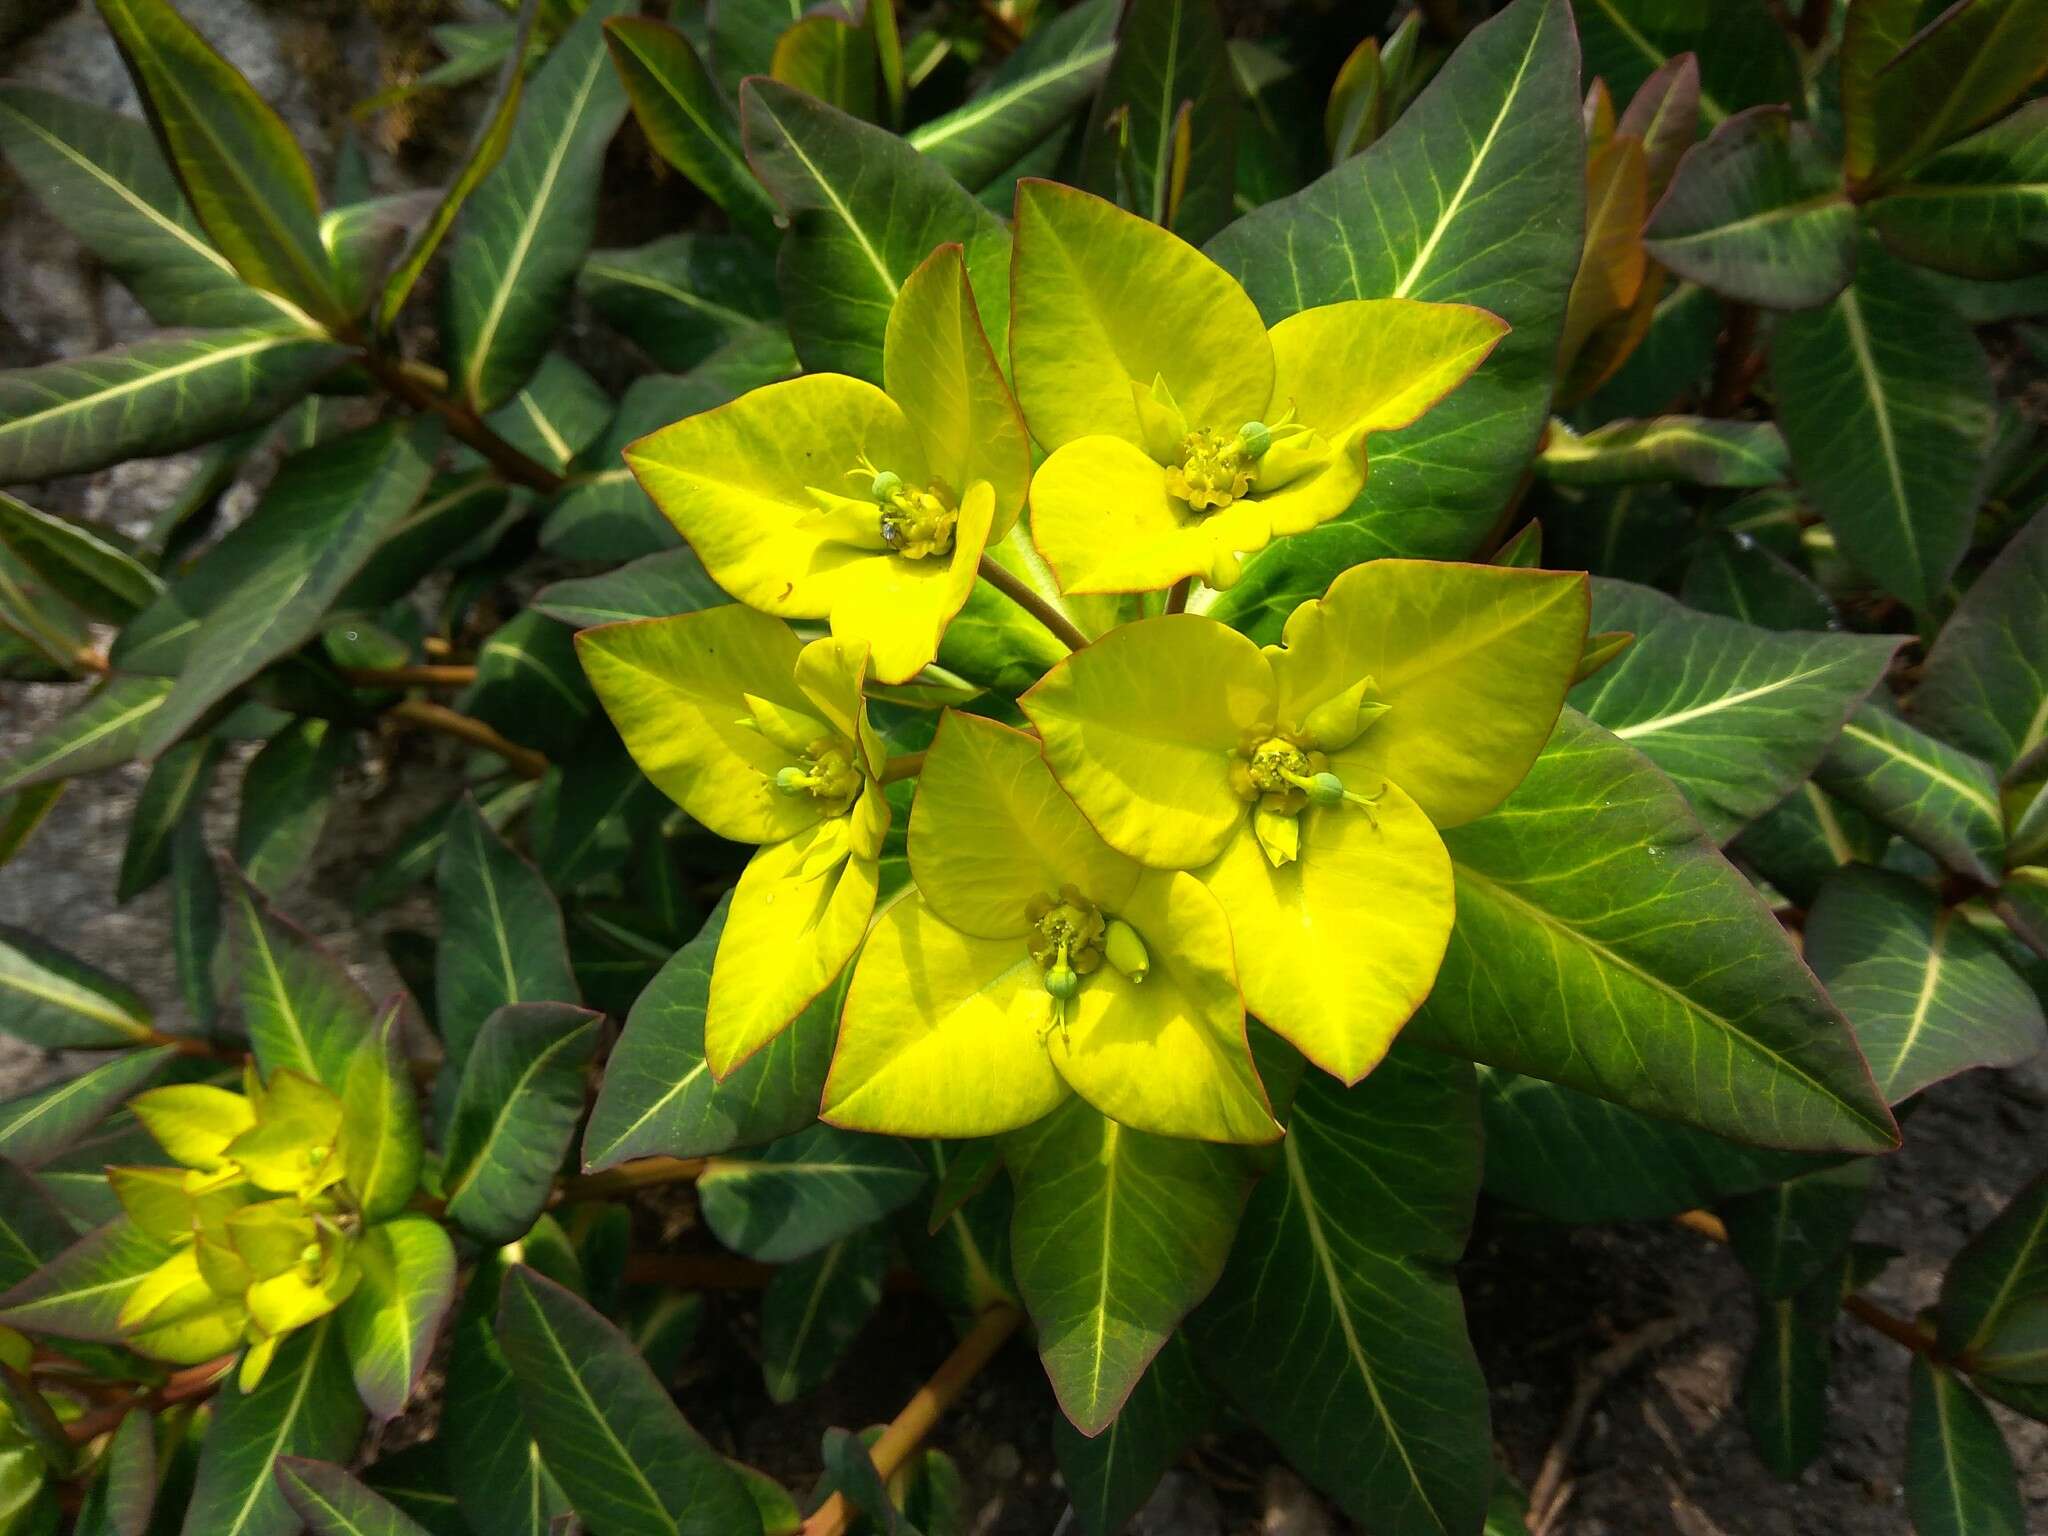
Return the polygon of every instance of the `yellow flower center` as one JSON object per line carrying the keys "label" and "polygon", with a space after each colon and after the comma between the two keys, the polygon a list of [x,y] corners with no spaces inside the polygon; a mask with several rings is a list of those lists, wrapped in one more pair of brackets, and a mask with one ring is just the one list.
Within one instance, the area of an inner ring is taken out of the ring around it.
{"label": "yellow flower center", "polygon": [[1165,478],[1168,491],[1198,513],[1224,508],[1251,492],[1256,460],[1244,431],[1223,434],[1204,429],[1188,433],[1180,443],[1180,463],[1166,467]]}
{"label": "yellow flower center", "polygon": [[881,508],[879,522],[880,536],[891,551],[905,558],[916,560],[951,554],[958,512],[946,487],[936,481],[921,490],[910,487],[895,472],[883,471],[873,474],[869,491]]}
{"label": "yellow flower center", "polygon": [[1310,805],[1329,810],[1349,804],[1361,809],[1375,829],[1378,824],[1372,808],[1385,793],[1385,785],[1369,796],[1349,790],[1338,775],[1329,770],[1325,754],[1304,747],[1290,735],[1247,735],[1230,767],[1231,784],[1241,798],[1252,804],[1252,830],[1271,863],[1277,867],[1299,858],[1301,833],[1296,821]]}
{"label": "yellow flower center", "polygon": [[1294,798],[1298,789],[1297,780],[1305,778],[1321,766],[1298,743],[1286,736],[1272,735],[1249,744],[1240,750],[1240,765],[1234,768],[1232,777],[1240,795],[1247,799],[1256,799],[1268,794]]}
{"label": "yellow flower center", "polygon": [[835,738],[826,738],[814,743],[803,755],[802,766],[783,767],[775,776],[776,787],[787,795],[806,794],[827,804],[829,815],[845,814],[858,796],[863,776],[847,744]]}
{"label": "yellow flower center", "polygon": [[1099,970],[1105,960],[1135,983],[1141,983],[1149,969],[1149,955],[1136,932],[1120,919],[1105,918],[1101,911],[1072,885],[1064,885],[1058,894],[1034,897],[1026,906],[1026,916],[1031,925],[1027,939],[1028,952],[1042,970],[1042,984],[1051,1001],[1051,1014],[1041,1038],[1048,1038],[1055,1028],[1066,1038],[1069,1005],[1081,990],[1082,978]]}

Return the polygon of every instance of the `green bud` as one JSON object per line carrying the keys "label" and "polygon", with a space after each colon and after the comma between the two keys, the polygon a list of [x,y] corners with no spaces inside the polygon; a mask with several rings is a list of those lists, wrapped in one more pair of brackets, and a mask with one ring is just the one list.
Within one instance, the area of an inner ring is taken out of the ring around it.
{"label": "green bud", "polygon": [[1255,460],[1264,456],[1273,443],[1271,429],[1263,422],[1254,420],[1244,423],[1239,430],[1239,437],[1248,456]]}
{"label": "green bud", "polygon": [[797,795],[806,792],[811,776],[796,766],[786,766],[776,771],[775,780],[777,788],[782,792],[789,795]]}
{"label": "green bud", "polygon": [[1105,955],[1111,965],[1133,983],[1142,983],[1149,971],[1149,954],[1141,938],[1132,927],[1120,919],[1111,919],[1107,927],[1105,942]]}
{"label": "green bud", "polygon": [[1332,808],[1342,805],[1348,797],[1345,788],[1339,776],[1323,770],[1300,781],[1299,785],[1312,804],[1324,808]]}
{"label": "green bud", "polygon": [[880,471],[873,477],[870,487],[870,494],[876,502],[885,504],[901,491],[903,483],[899,475],[891,471]]}
{"label": "green bud", "polygon": [[1062,1002],[1070,1000],[1079,992],[1081,978],[1062,955],[1045,973],[1043,984],[1048,994]]}

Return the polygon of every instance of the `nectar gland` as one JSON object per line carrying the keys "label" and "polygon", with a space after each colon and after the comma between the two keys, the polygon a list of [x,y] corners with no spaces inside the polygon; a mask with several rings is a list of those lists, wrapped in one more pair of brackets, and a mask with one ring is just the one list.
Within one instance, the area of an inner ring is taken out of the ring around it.
{"label": "nectar gland", "polygon": [[782,767],[774,776],[774,783],[781,792],[792,796],[806,794],[826,804],[830,815],[843,814],[851,807],[861,788],[863,774],[856,765],[849,745],[829,736],[814,743],[802,754],[802,764]]}

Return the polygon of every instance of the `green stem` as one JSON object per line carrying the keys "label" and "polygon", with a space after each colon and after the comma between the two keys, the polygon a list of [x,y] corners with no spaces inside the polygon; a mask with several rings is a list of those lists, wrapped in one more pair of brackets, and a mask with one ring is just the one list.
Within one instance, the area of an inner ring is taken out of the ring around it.
{"label": "green stem", "polygon": [[1049,603],[1019,577],[984,554],[979,563],[978,576],[1028,613],[1055,636],[1070,651],[1082,650],[1090,641],[1069,618]]}

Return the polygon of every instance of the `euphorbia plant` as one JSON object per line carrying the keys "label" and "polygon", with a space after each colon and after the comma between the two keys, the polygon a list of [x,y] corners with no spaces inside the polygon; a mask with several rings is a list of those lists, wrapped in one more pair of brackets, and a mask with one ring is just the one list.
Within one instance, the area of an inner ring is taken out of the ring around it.
{"label": "euphorbia plant", "polygon": [[[0,1108],[0,1531],[437,1532],[722,1536],[967,1531],[961,1469],[921,1443],[934,1417],[1018,1330],[1037,1348],[1063,1493],[1088,1536],[1115,1531],[1226,1402],[1367,1529],[1472,1536],[1524,1523],[1453,1278],[1480,1193],[1565,1222],[1676,1216],[1736,1250],[1763,1301],[1743,1403],[1769,1465],[1794,1476],[1822,1443],[1830,1330],[1843,1301],[1913,1354],[1907,1506],[1923,1532],[2019,1531],[2025,1516],[1984,1396],[2040,1417],[2040,1182],[1967,1247],[1924,1321],[1863,1295],[1883,1264],[1852,1232],[1903,1102],[1965,1067],[2014,1063],[2041,1046],[2048,533],[2016,317],[2039,313],[2039,0],[1825,6],[1514,3],[1406,8],[1362,39],[1292,11],[1254,43],[1201,0],[911,11],[679,4],[666,22],[604,0],[442,30],[449,66],[370,105],[497,71],[451,179],[432,197],[376,196],[354,150],[324,183],[277,117],[165,0],[100,0],[147,120],[0,87],[0,150],[167,334],[1,375],[0,520],[0,669],[81,695],[0,771],[0,861],[37,856],[73,779],[146,762],[116,894],[167,886],[181,1005],[158,1012],[52,934],[0,933],[0,1026],[79,1062]],[[792,1494],[685,1419],[668,1389],[714,1328],[741,1329],[778,1404],[816,1389],[892,1290],[910,1286],[958,1328],[958,1347],[884,1434],[827,1433],[816,1487]],[[350,892],[395,972],[385,1004],[285,914],[368,818],[332,815],[365,753],[438,800]],[[65,516],[66,476],[203,446],[183,494],[118,527]],[[598,189],[646,171],[654,151],[677,232],[612,250]],[[414,1405],[444,1382],[427,1442],[360,1433]],[[759,1333],[720,1293],[759,1287]],[[240,775],[232,834],[207,808]]]}

